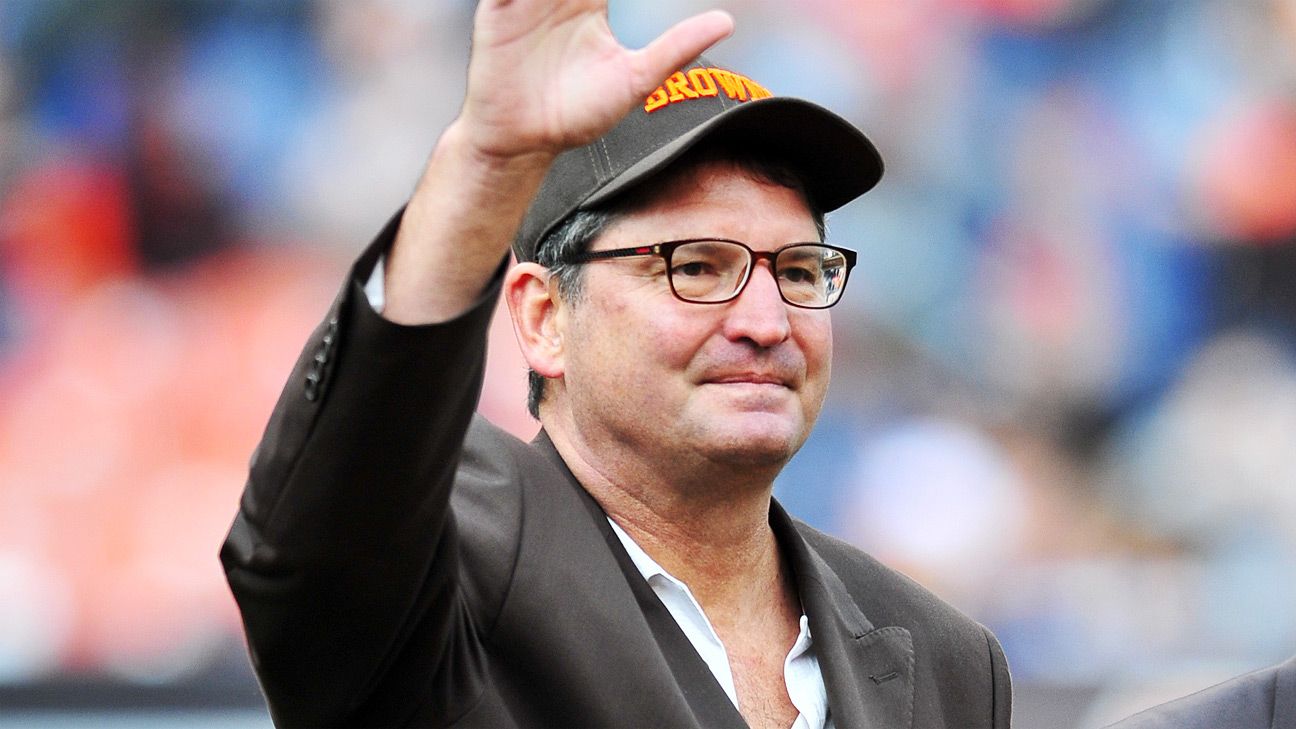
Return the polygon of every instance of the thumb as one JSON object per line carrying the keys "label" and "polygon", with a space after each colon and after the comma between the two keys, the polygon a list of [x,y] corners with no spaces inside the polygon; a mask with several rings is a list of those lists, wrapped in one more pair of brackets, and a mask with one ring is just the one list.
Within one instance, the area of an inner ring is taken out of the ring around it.
{"label": "thumb", "polygon": [[726,11],[712,10],[689,18],[674,25],[643,48],[632,53],[634,85],[637,94],[647,95],[669,75],[700,55],[711,46],[732,34],[734,27],[734,20]]}

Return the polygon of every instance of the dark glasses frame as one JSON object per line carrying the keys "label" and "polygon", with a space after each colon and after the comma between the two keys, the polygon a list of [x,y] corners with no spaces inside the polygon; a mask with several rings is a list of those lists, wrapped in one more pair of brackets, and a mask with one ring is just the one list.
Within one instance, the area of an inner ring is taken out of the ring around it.
{"label": "dark glasses frame", "polygon": [[[741,241],[722,238],[691,238],[625,248],[584,252],[563,257],[562,262],[568,264],[582,264],[596,261],[631,257],[656,256],[663,259],[666,267],[665,273],[671,292],[678,300],[695,304],[722,304],[737,298],[745,288],[758,261],[768,260],[782,300],[789,305],[807,309],[824,309],[832,307],[839,301],[849,279],[849,274],[857,262],[857,255],[855,251],[825,243],[812,241],[790,243],[771,251],[756,251]],[[700,300],[684,297],[677,291],[673,278],[671,260],[675,251],[684,244],[715,242],[737,245],[746,250],[749,256],[747,266],[742,280],[728,296],[716,300]],[[842,255],[845,260],[845,272],[834,299],[821,305],[810,305],[788,299],[779,283],[777,259],[780,254],[790,249],[810,246],[829,249]]]}

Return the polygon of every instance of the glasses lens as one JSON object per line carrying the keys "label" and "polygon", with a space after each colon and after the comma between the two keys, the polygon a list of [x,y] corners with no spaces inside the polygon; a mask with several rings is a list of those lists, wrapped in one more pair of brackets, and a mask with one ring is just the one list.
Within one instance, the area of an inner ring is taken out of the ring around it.
{"label": "glasses lens", "polygon": [[745,279],[750,261],[749,252],[742,246],[732,242],[707,240],[686,242],[674,249],[669,262],[669,279],[675,293],[681,299],[702,303],[722,301],[732,296]]}
{"label": "glasses lens", "polygon": [[827,246],[815,244],[798,244],[782,249],[777,256],[775,263],[778,284],[782,294],[787,301],[804,307],[819,308],[831,306],[840,298],[848,270],[846,258],[840,251]]}

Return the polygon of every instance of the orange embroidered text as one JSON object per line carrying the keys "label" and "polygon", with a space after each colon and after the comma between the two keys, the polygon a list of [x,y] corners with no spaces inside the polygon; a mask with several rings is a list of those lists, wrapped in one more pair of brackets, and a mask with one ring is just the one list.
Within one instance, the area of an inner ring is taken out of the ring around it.
{"label": "orange embroidered text", "polygon": [[731,99],[739,101],[764,98],[772,96],[771,92],[748,77],[719,68],[695,68],[686,72],[678,71],[673,74],[646,99],[644,111],[650,113],[671,104],[688,100],[716,96],[721,93]]}

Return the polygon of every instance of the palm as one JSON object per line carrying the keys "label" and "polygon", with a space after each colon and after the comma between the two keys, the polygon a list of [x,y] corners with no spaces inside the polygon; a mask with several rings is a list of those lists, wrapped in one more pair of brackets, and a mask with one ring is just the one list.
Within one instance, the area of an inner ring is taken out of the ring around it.
{"label": "palm", "polygon": [[731,31],[731,22],[725,14],[707,13],[678,24],[642,50],[633,51],[620,46],[606,23],[606,2],[588,0],[561,2],[553,0],[483,0],[478,10],[464,114],[475,122],[477,148],[490,155],[511,156],[536,152],[553,153],[591,141],[609,129],[670,73]]}

